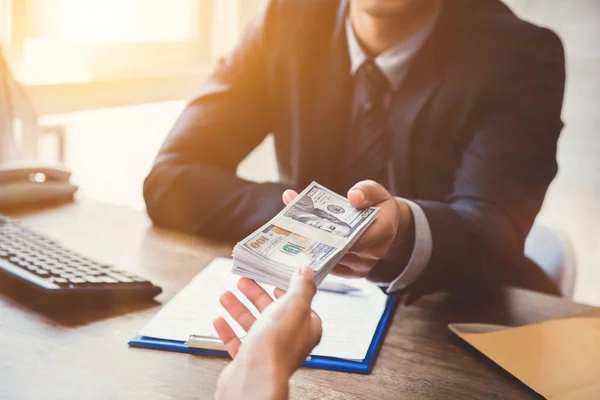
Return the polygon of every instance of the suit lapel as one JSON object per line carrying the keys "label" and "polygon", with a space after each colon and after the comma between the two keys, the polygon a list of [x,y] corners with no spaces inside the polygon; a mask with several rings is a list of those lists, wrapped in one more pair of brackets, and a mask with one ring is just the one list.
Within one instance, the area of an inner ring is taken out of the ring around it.
{"label": "suit lapel", "polygon": [[393,153],[391,166],[396,187],[389,188],[394,195],[404,197],[415,197],[412,179],[414,175],[412,159],[413,140],[415,122],[429,99],[439,86],[441,78],[438,74],[428,74],[415,68],[410,70],[403,83],[393,97],[389,112],[389,123],[392,134],[392,141]]}
{"label": "suit lapel", "polygon": [[[333,30],[319,35],[323,44],[315,46],[310,68],[312,72],[311,87],[309,98],[309,122],[306,126],[305,138],[310,141],[306,146],[308,159],[302,161],[307,165],[304,176],[301,180],[303,184],[315,180],[337,192],[342,160],[346,145],[345,140],[349,116],[351,88],[350,75],[350,65],[344,24],[347,4],[346,0],[342,0],[337,8]],[[323,38],[329,38],[323,42]]]}
{"label": "suit lapel", "polygon": [[455,30],[457,25],[457,18],[465,12],[456,4],[449,5],[445,1],[435,27],[430,37],[425,43],[412,62],[399,88],[394,95],[389,109],[389,122],[393,140],[393,158],[390,166],[395,187],[389,188],[395,196],[413,197],[417,196],[415,185],[416,167],[413,159],[415,155],[414,137],[416,128],[415,123],[431,97],[435,94],[443,79],[443,69],[447,64],[456,40]]}

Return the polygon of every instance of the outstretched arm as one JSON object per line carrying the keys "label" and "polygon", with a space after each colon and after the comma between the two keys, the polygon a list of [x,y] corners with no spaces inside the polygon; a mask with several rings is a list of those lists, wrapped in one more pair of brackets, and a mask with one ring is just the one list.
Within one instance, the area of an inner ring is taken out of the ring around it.
{"label": "outstretched arm", "polygon": [[294,372],[299,368],[314,347],[319,343],[322,332],[321,320],[311,309],[311,303],[316,291],[313,269],[303,266],[292,278],[290,290],[286,293],[277,288],[275,294],[279,299],[275,301],[255,282],[246,278],[239,279],[238,287],[262,314],[258,319],[229,291],[221,295],[221,303],[229,313],[248,333],[242,343],[225,320],[221,317],[214,321],[215,328],[233,359],[222,373],[219,379],[216,398],[220,400],[238,399],[259,400],[281,400],[289,398],[289,380]]}

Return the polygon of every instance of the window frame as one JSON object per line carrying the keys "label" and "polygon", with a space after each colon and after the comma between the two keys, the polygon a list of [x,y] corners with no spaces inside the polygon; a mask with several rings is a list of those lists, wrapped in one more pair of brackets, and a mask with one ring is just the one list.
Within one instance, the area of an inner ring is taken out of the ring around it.
{"label": "window frame", "polygon": [[[198,16],[197,22],[194,28],[195,32],[192,40],[176,42],[151,42],[107,44],[97,44],[83,45],[81,49],[89,66],[92,81],[134,79],[139,78],[139,67],[143,66],[146,71],[144,78],[183,75],[193,73],[198,67],[213,63],[214,3],[219,0],[195,0],[194,14]],[[28,35],[28,27],[31,22],[28,17],[28,10],[29,0],[5,0],[5,7],[10,17],[4,45],[6,57],[15,70],[19,70],[23,62],[23,51],[24,43]],[[55,81],[50,80],[44,84],[60,84],[61,80]],[[123,60],[116,64],[113,60]],[[168,53],[168,57],[163,56]]]}

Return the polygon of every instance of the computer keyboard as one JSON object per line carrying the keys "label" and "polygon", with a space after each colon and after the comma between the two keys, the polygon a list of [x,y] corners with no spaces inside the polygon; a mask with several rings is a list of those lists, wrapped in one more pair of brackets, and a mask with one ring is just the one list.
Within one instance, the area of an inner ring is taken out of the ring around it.
{"label": "computer keyboard", "polygon": [[163,291],[148,280],[135,274],[115,268],[109,265],[97,262],[64,247],[58,243],[0,214],[0,281],[11,280],[11,286],[21,285],[46,298],[58,298],[98,300],[108,300],[119,303],[151,299]]}

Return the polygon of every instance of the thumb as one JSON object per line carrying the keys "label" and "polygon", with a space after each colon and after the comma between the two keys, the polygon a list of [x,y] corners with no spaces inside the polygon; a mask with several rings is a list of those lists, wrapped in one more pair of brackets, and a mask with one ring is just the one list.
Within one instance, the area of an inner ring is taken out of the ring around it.
{"label": "thumb", "polygon": [[348,192],[348,200],[355,208],[363,208],[370,207],[383,202],[391,198],[391,195],[383,186],[376,182],[371,180],[367,180],[356,183]]}
{"label": "thumb", "polygon": [[310,267],[306,266],[298,269],[291,279],[290,286],[286,296],[291,299],[298,300],[302,299],[309,305],[311,304],[312,300],[316,293],[317,289],[315,281],[314,271]]}

